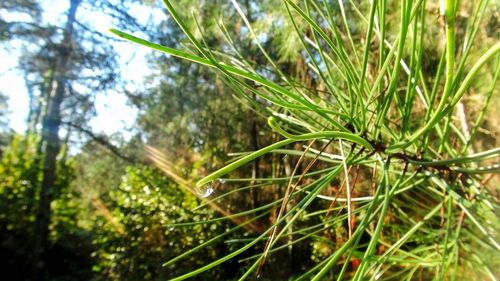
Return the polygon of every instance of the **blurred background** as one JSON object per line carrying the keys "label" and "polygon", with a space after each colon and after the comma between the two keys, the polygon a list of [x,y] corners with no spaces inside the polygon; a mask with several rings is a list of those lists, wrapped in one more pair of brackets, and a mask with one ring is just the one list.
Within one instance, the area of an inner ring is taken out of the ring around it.
{"label": "blurred background", "polygon": [[[162,280],[187,272],[233,249],[233,245],[222,242],[215,243],[202,254],[195,255],[173,267],[162,267],[163,263],[226,229],[234,226],[233,222],[220,221],[209,226],[203,225],[171,227],[174,223],[210,219],[217,213],[211,208],[194,209],[202,203],[193,192],[191,183],[228,161],[228,152],[253,150],[271,141],[264,131],[268,130],[264,119],[257,120],[256,114],[232,97],[232,91],[209,69],[119,40],[107,30],[114,27],[174,48],[184,48],[185,37],[159,1],[111,0],[7,0],[0,3],[0,187],[0,269],[10,280]],[[196,14],[206,27],[208,31],[218,29],[214,19],[224,19],[239,46],[250,56],[257,54],[246,35],[235,10],[227,10],[228,1],[176,1],[176,7],[188,17]],[[247,194],[225,201],[224,210],[229,213],[237,204],[239,210],[259,204],[256,193],[249,200]],[[229,266],[209,271],[204,278],[229,279],[245,267]],[[245,1],[250,18],[256,22],[258,11],[276,3],[259,4],[255,1]],[[241,176],[259,177],[258,163],[240,170]],[[290,51],[283,50],[280,55],[289,69],[300,68],[287,62]],[[209,36],[211,46],[223,46],[223,39],[219,36]],[[146,144],[152,154],[163,163],[155,163],[146,153]],[[253,232],[250,228],[233,234],[237,238]],[[282,44],[267,37],[267,44]],[[262,21],[262,28],[269,29],[270,23]]]}
{"label": "blurred background", "polygon": [[[239,185],[218,182],[209,190],[195,190],[193,182],[220,167],[234,156],[229,153],[255,150],[278,139],[250,103],[241,103],[233,95],[234,91],[210,69],[121,41],[107,31],[113,27],[173,48],[190,49],[187,39],[158,0],[2,0],[0,6],[0,270],[7,280],[164,280],[193,270],[236,249],[247,236],[256,234],[276,216],[275,212],[251,225],[234,231],[224,240],[218,240],[200,253],[196,253],[172,266],[162,267],[163,263],[193,247],[235,226],[235,221],[220,220],[210,224],[178,224],[207,220],[259,206],[276,199],[285,187],[271,184],[230,195],[218,205],[204,205],[203,196],[215,197]],[[283,19],[288,16],[280,1],[259,1],[247,0],[240,3],[263,45],[281,70],[306,85],[314,85],[317,81],[307,70],[307,62],[293,26]],[[193,30],[201,24],[206,44],[230,53],[235,45],[241,55],[265,71],[268,63],[253,43],[241,18],[228,1],[197,1],[179,0],[174,4]],[[272,256],[266,270],[271,279],[278,280],[309,267],[330,254],[333,248],[319,238],[313,243],[298,244],[286,251]],[[289,174],[297,159],[270,154],[233,173],[235,177],[251,179]],[[198,280],[229,280],[247,269],[250,263],[236,259],[203,273]],[[498,119],[489,112],[481,133],[486,148],[498,146],[498,130],[488,130],[499,126]],[[480,34],[482,40],[497,40],[499,21],[492,11]],[[435,49],[425,53],[423,70],[431,72],[439,62],[441,43],[436,39]],[[262,252],[262,247],[254,247],[240,256],[240,260]],[[230,45],[221,34],[221,21],[233,40]],[[340,225],[331,232],[346,234],[345,226]],[[475,106],[473,94],[465,102],[466,106]],[[254,102],[265,107],[266,103],[253,95]],[[495,94],[492,101],[498,108],[499,97]],[[342,243],[342,235],[336,235],[338,244]],[[358,23],[352,22],[354,35]],[[304,226],[313,224],[304,219]]]}

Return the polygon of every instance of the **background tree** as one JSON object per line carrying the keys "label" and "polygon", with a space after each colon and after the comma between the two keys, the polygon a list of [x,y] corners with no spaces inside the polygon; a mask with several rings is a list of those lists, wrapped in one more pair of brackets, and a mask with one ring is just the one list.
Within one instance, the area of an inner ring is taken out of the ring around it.
{"label": "background tree", "polygon": [[[30,108],[28,120],[27,138],[34,140],[37,146],[32,167],[31,182],[28,199],[33,206],[28,209],[36,213],[33,223],[32,238],[24,240],[32,241],[30,258],[26,265],[31,266],[32,278],[37,279],[45,275],[48,268],[46,263],[50,246],[50,227],[54,223],[51,204],[62,195],[69,182],[67,168],[59,165],[57,161],[64,163],[67,159],[67,152],[73,145],[71,136],[77,128],[77,133],[89,132],[88,120],[95,114],[93,104],[96,94],[105,94],[107,90],[118,87],[119,81],[118,67],[115,60],[116,54],[110,44],[110,36],[101,33],[89,26],[89,19],[78,15],[78,11],[90,12],[102,9],[108,11],[108,17],[123,25],[137,26],[135,19],[125,10],[126,4],[118,4],[111,1],[101,1],[88,3],[78,0],[67,1],[68,7],[65,20],[59,27],[59,22],[43,20],[43,13],[37,1],[3,1],[0,8],[10,13],[21,13],[31,17],[25,21],[0,21],[2,40],[7,44],[15,40],[20,41],[24,49],[20,64],[21,70],[24,74],[30,100]],[[62,129],[66,135],[63,139],[59,139]],[[26,144],[26,149],[32,144]]]}

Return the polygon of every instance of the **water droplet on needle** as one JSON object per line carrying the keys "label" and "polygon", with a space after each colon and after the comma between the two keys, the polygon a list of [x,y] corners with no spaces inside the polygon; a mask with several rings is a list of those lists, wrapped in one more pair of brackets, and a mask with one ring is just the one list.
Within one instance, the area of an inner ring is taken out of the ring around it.
{"label": "water droplet on needle", "polygon": [[199,187],[196,188],[196,191],[198,195],[204,198],[206,198],[210,196],[214,191],[212,184],[206,184],[206,185]]}

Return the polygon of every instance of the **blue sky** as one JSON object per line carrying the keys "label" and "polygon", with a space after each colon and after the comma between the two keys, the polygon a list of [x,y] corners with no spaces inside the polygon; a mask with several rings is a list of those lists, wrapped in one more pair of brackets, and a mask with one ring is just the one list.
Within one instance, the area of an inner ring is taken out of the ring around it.
{"label": "blue sky", "polygon": [[[21,73],[16,69],[19,52],[14,41],[14,49],[0,48],[0,91],[8,97],[10,127],[18,132],[23,132],[26,128],[25,120],[29,109],[29,102],[27,93]],[[97,95],[95,106],[98,115],[90,123],[94,131],[109,134],[117,132],[124,132],[126,138],[128,134],[122,130],[131,127],[135,121],[137,114],[136,109],[128,106],[126,96],[111,90],[107,95],[103,94]],[[151,51],[126,42],[113,42],[113,46],[120,55],[119,60],[123,77],[129,81],[127,88],[133,90],[143,86],[143,77],[150,73],[146,65],[145,56]],[[44,0],[42,4],[44,20],[50,19],[49,23],[64,20],[63,12],[67,9],[69,1],[51,0]],[[134,15],[144,22],[150,17],[152,11],[155,18],[164,17],[163,10],[153,10],[149,7],[138,5],[134,10]],[[108,28],[112,27],[108,19],[105,15],[93,13],[91,17],[94,28],[102,32],[107,32]],[[7,20],[23,20],[22,15],[18,14],[8,14],[4,11],[0,10],[1,17]],[[77,17],[89,12],[83,8],[78,11]]]}

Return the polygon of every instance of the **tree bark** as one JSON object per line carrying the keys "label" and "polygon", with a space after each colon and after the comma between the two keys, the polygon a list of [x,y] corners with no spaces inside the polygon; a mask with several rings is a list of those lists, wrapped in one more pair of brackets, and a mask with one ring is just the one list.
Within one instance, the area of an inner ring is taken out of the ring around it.
{"label": "tree bark", "polygon": [[[250,142],[251,150],[255,151],[259,149],[258,138],[258,126],[256,118],[256,114],[254,110],[249,113],[251,114],[250,118],[251,122],[250,135]],[[256,179],[260,177],[259,169],[260,163],[260,158],[256,158],[252,163],[252,180],[251,185],[255,184]],[[251,206],[252,208],[256,208],[258,205],[258,194],[254,188],[250,189],[252,199]],[[252,97],[256,102],[256,96],[254,93]]]}
{"label": "tree bark", "polygon": [[70,0],[70,7],[67,13],[67,19],[62,42],[59,45],[57,61],[54,71],[55,75],[51,92],[48,96],[48,107],[43,119],[42,126],[42,144],[43,162],[42,177],[39,195],[39,203],[34,226],[33,257],[31,264],[32,268],[32,276],[34,280],[41,280],[46,279],[46,267],[44,256],[47,250],[49,238],[49,229],[51,217],[51,204],[56,186],[57,174],[57,157],[60,150],[59,129],[61,121],[61,105],[64,99],[67,81],[68,68],[70,64],[73,47],[74,25],[76,16],[76,12],[81,0]]}
{"label": "tree bark", "polygon": [[[256,151],[259,147],[258,138],[259,131],[256,111],[256,107],[252,106],[252,110],[249,112],[250,116],[249,117],[251,126],[250,129],[250,147],[252,151]],[[256,158],[252,163],[252,180],[250,185],[254,185],[256,183],[256,179],[260,177],[260,158]],[[251,199],[251,209],[255,208],[259,205],[258,200],[258,192],[254,188],[250,189]],[[253,22],[254,21],[252,17],[250,2],[247,0],[245,2],[246,13],[246,17],[249,22]],[[252,99],[257,103],[257,98],[255,93],[252,93]],[[250,50],[251,42],[250,40],[248,47],[248,50]],[[253,54],[249,55],[251,61],[253,58]]]}

